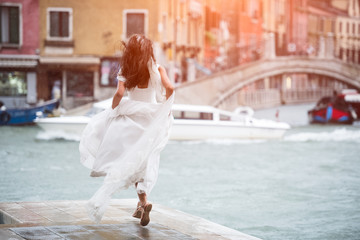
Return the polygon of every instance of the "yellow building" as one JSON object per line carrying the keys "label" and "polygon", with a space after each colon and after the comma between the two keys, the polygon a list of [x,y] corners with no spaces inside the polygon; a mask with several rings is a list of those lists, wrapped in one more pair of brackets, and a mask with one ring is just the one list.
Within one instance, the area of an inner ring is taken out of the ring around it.
{"label": "yellow building", "polygon": [[201,0],[135,0],[131,1],[109,0],[104,1],[92,0],[75,1],[71,0],[40,0],[40,59],[38,93],[39,98],[48,99],[52,97],[52,89],[60,85],[62,102],[64,108],[71,108],[91,101],[103,99],[112,96],[117,83],[116,74],[120,66],[118,62],[121,55],[122,41],[126,41],[133,33],[143,34],[153,40],[155,55],[158,62],[168,68],[171,77],[175,75],[175,66],[180,64],[180,60],[183,55],[188,56],[194,51],[198,57],[202,44],[203,7]]}

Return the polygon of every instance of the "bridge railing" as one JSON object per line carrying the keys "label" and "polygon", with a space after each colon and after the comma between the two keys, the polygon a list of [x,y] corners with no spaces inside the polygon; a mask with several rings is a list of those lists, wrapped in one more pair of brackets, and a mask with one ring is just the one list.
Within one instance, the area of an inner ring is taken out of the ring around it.
{"label": "bridge railing", "polygon": [[[283,104],[292,104],[317,102],[320,98],[326,96],[330,96],[333,94],[334,88],[315,88],[317,89],[309,88],[303,89],[293,89],[282,91],[278,89],[266,89],[254,90],[246,92],[243,91],[239,93],[238,101],[239,105],[249,106],[255,109],[259,109],[264,108],[276,106]],[[337,91],[340,92],[340,89]]]}
{"label": "bridge railing", "polygon": [[320,88],[314,89],[308,88],[310,89],[294,89],[283,91],[282,95],[282,99],[283,103],[289,104],[290,103],[299,103],[310,102],[314,102],[318,101],[321,97],[328,96],[332,96],[333,94],[334,88]]}
{"label": "bridge railing", "polygon": [[266,89],[262,89],[258,90],[255,90],[247,92],[241,92],[238,99],[239,99],[239,104],[245,106],[249,106],[255,109],[262,108],[271,107],[276,106],[281,104],[281,95],[279,90],[277,89],[272,89],[264,90]]}

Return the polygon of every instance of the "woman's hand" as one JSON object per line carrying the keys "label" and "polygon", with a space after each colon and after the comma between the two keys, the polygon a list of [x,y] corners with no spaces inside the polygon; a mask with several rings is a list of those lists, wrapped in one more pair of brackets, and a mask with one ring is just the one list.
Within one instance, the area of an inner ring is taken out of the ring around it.
{"label": "woman's hand", "polygon": [[166,90],[166,99],[167,99],[173,94],[174,90],[174,88],[168,77],[165,69],[161,66],[159,66],[158,70],[159,70],[161,78],[161,81]]}
{"label": "woman's hand", "polygon": [[115,94],[114,95],[112,103],[112,109],[116,108],[120,102],[124,94],[125,90],[125,85],[123,81],[118,81],[117,89]]}

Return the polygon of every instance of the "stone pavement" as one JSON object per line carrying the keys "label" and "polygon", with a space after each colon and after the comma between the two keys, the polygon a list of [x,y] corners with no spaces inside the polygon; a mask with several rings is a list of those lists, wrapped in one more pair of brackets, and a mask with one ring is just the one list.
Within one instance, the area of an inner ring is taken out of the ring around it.
{"label": "stone pavement", "polygon": [[95,224],[88,218],[85,207],[86,201],[58,201],[36,202],[16,202],[0,203],[0,240],[41,239],[47,240],[58,239],[73,239],[86,240],[91,239],[98,240],[107,239],[111,240],[116,239],[180,239],[189,240],[193,239],[220,240],[230,239],[243,240],[259,240],[259,239],[195,216],[157,204],[153,204],[153,209],[150,214],[151,220],[148,226],[144,227],[140,226],[139,220],[131,216],[137,203],[137,199],[124,199],[120,200],[112,200],[100,224]]}

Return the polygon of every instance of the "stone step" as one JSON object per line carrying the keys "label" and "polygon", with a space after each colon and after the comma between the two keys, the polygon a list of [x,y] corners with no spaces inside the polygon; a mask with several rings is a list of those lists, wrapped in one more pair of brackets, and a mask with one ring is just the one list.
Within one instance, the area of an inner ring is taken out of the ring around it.
{"label": "stone step", "polygon": [[56,201],[34,202],[14,202],[0,203],[0,239],[85,239],[176,239],[204,239],[208,240],[215,239],[259,240],[260,239],[195,216],[173,209],[155,203],[151,212],[151,221],[148,226],[142,227],[139,223],[139,219],[133,218],[132,214],[135,209],[137,203],[137,199],[122,199],[120,200],[112,200],[104,215],[100,224],[96,224],[89,219],[85,207],[86,201]]}

